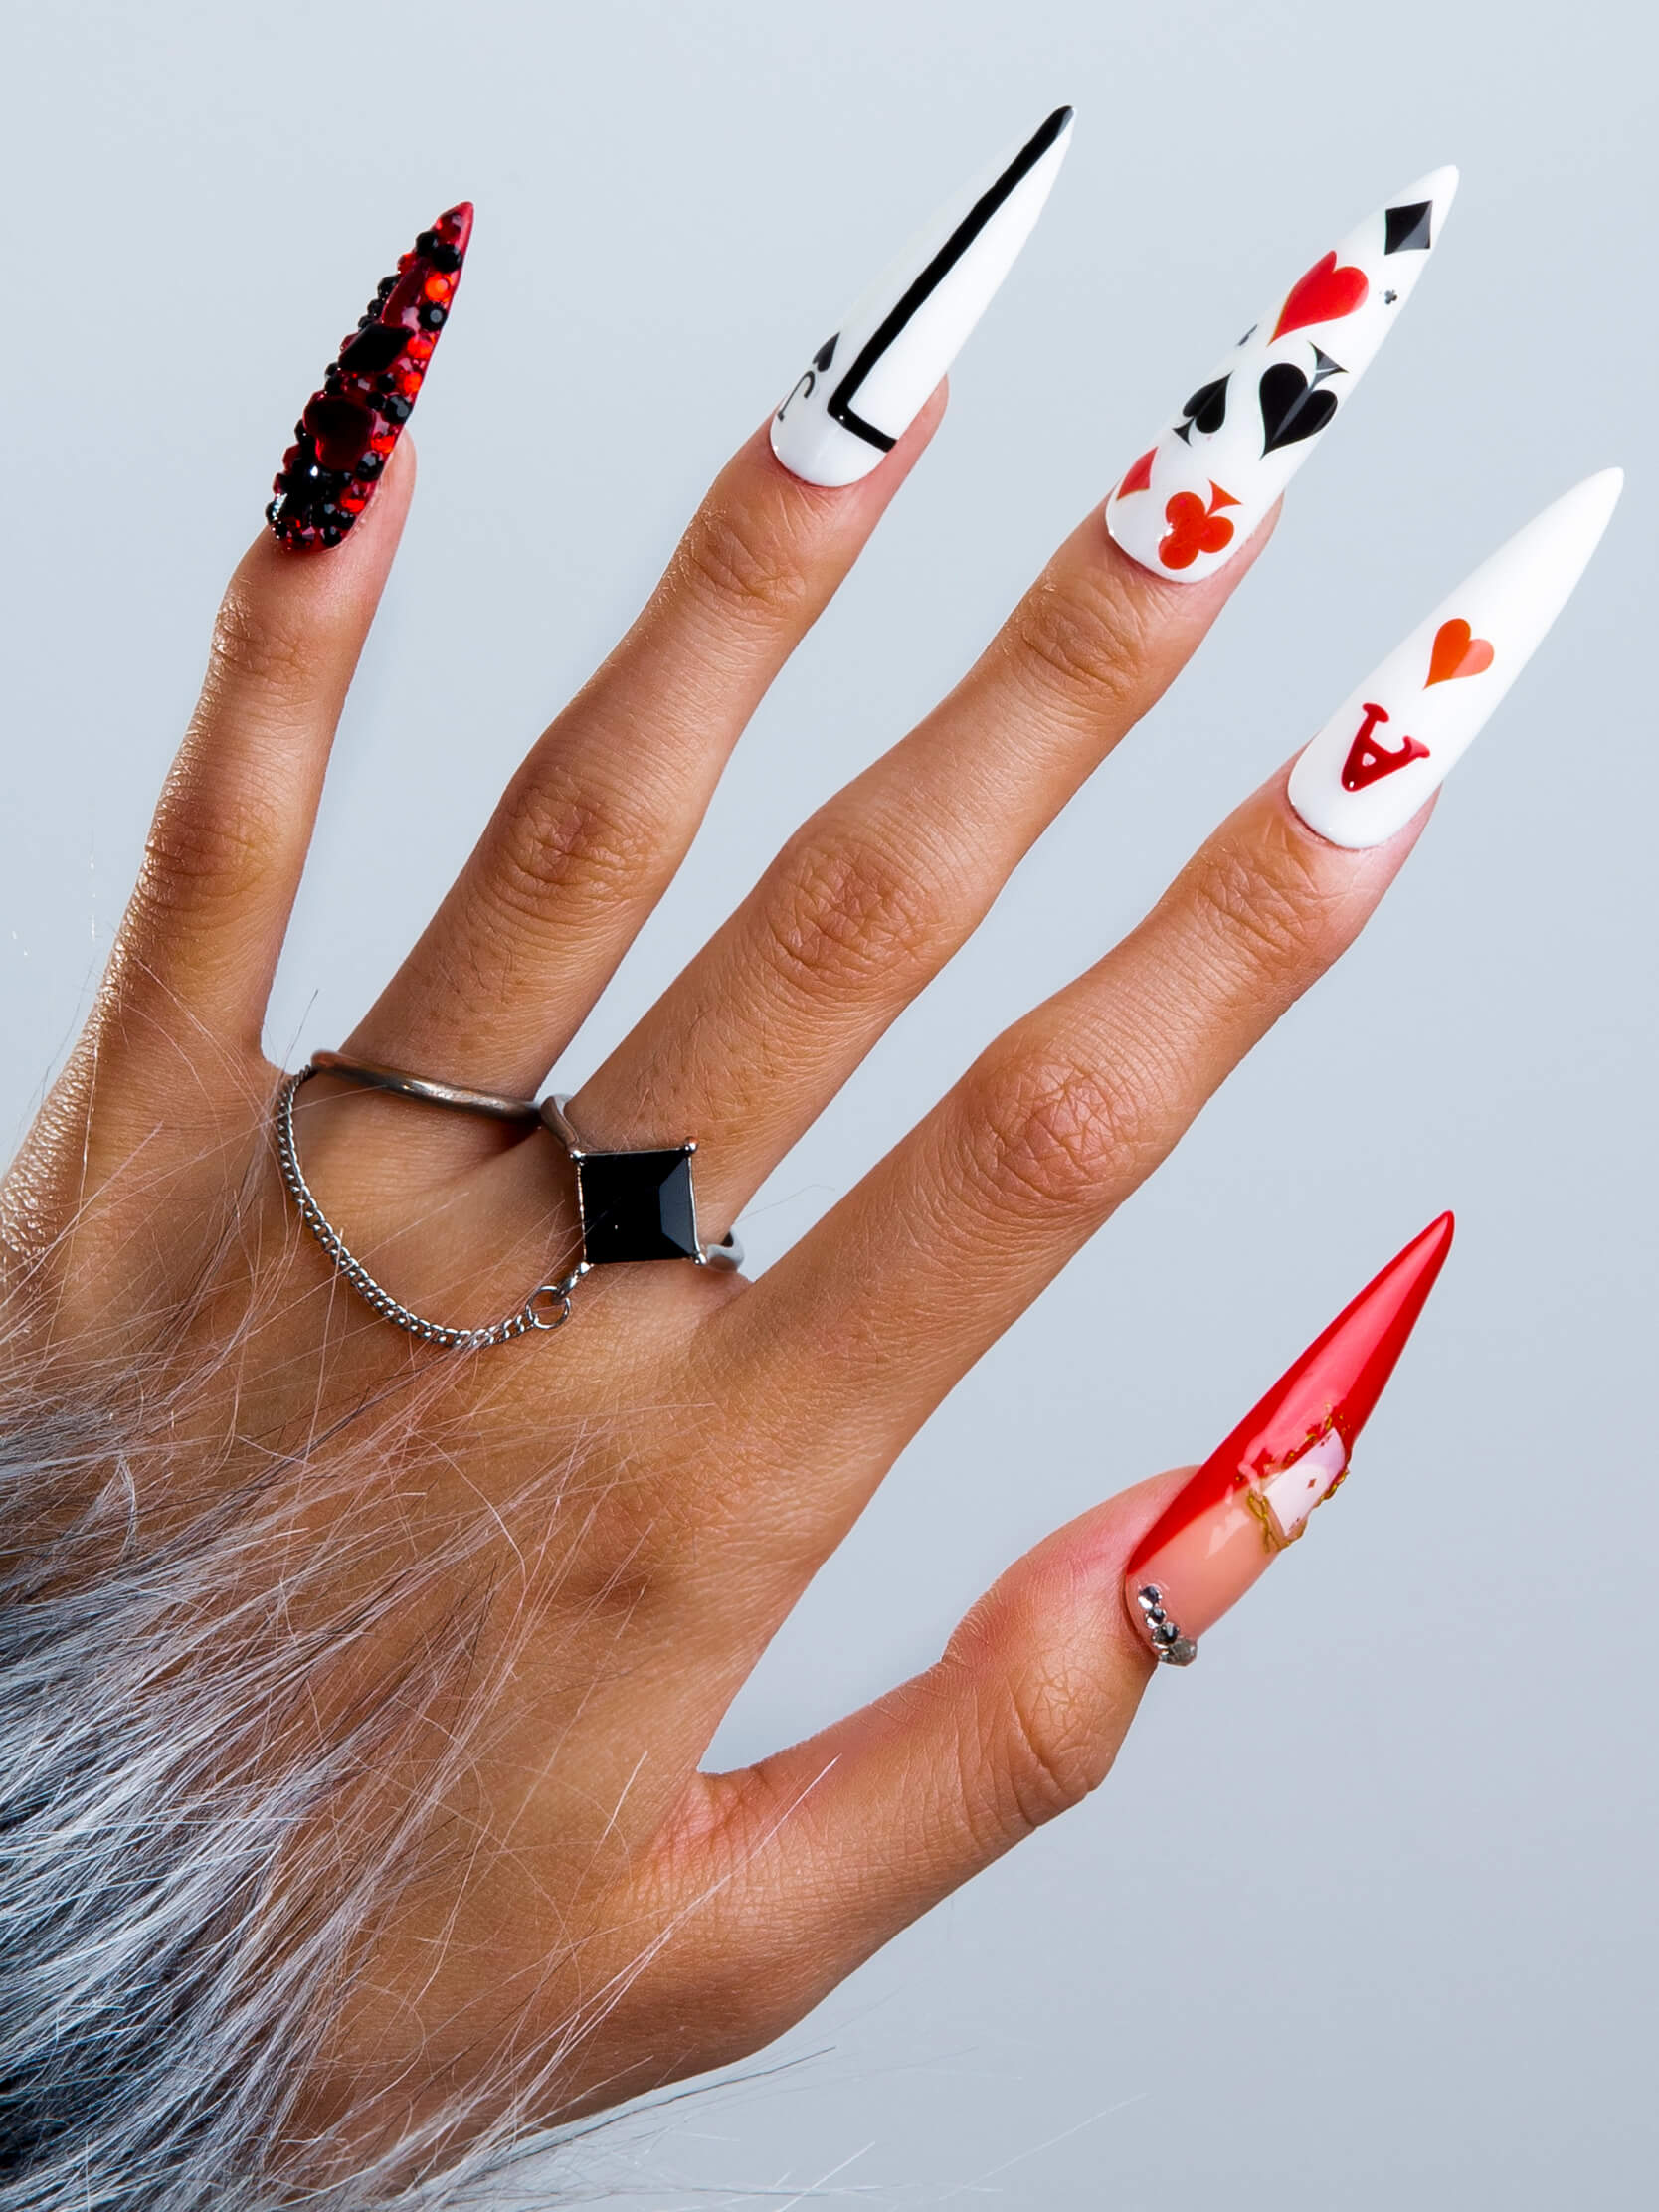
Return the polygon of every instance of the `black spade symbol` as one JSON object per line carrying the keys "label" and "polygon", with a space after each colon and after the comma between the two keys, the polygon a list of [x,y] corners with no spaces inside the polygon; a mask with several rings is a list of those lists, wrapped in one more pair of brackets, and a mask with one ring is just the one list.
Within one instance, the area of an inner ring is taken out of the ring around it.
{"label": "black spade symbol", "polygon": [[1225,421],[1228,377],[1224,376],[1201,387],[1189,398],[1182,411],[1183,420],[1175,426],[1175,435],[1190,443],[1192,430],[1196,429],[1207,436],[1213,436]]}
{"label": "black spade symbol", "polygon": [[1315,436],[1326,427],[1339,406],[1334,391],[1314,388],[1298,367],[1286,361],[1270,365],[1259,382],[1259,400],[1265,435],[1264,454]]}
{"label": "black spade symbol", "polygon": [[1432,200],[1385,209],[1385,256],[1405,251],[1429,251],[1431,244]]}
{"label": "black spade symbol", "polygon": [[825,342],[813,357],[813,366],[821,374],[827,371],[833,357],[839,336],[837,332]]}

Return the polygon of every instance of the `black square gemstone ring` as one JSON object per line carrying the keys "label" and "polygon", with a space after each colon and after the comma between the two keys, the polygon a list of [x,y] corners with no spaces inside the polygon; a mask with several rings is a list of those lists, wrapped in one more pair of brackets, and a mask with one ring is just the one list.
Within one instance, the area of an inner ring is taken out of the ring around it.
{"label": "black square gemstone ring", "polygon": [[607,1263],[686,1258],[700,1265],[735,1268],[742,1264],[742,1248],[733,1234],[707,1247],[699,1239],[692,1168],[695,1140],[671,1148],[618,1151],[588,1149],[568,1117],[566,1097],[550,1096],[539,1104],[541,1122],[562,1144],[575,1169],[584,1268]]}
{"label": "black square gemstone ring", "polygon": [[[571,1313],[571,1292],[584,1275],[600,1264],[677,1259],[731,1271],[742,1266],[743,1249],[733,1233],[708,1246],[699,1238],[692,1165],[696,1142],[642,1150],[592,1150],[585,1144],[568,1117],[563,1096],[539,1102],[477,1091],[334,1052],[318,1051],[307,1065],[281,1082],[274,1108],[276,1152],[281,1179],[302,1220],[348,1285],[385,1319],[424,1342],[448,1349],[479,1349],[561,1326]],[[577,1264],[555,1282],[539,1284],[513,1313],[480,1328],[435,1323],[410,1309],[374,1279],[323,1214],[299,1165],[293,1114],[295,1096],[303,1084],[318,1074],[496,1120],[540,1124],[564,1147],[575,1173],[581,1249]]]}

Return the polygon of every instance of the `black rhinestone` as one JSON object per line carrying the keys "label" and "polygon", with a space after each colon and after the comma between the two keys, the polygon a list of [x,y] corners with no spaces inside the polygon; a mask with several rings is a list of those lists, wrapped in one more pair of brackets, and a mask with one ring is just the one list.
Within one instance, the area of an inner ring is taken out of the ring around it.
{"label": "black rhinestone", "polygon": [[317,532],[324,546],[333,546],[338,544],[343,533],[341,529],[332,525],[325,525]]}
{"label": "black rhinestone", "polygon": [[1176,1639],[1177,1631],[1173,1625],[1166,1620],[1152,1628],[1153,1640],[1161,1644],[1173,1643]]}
{"label": "black rhinestone", "polygon": [[1168,1617],[1162,1606],[1154,1606],[1148,1609],[1147,1616],[1149,1620],[1155,1623],[1164,1623]]}
{"label": "black rhinestone", "polygon": [[382,279],[377,287],[376,296],[380,300],[387,298],[396,287],[397,280],[396,276],[387,276]]}
{"label": "black rhinestone", "polygon": [[379,308],[372,307],[358,318],[357,329],[362,330],[377,322],[379,318]]}
{"label": "black rhinestone", "polygon": [[400,425],[406,421],[412,411],[411,401],[401,396],[393,396],[382,399],[379,403],[380,410],[390,422]]}
{"label": "black rhinestone", "polygon": [[424,327],[433,330],[441,328],[447,320],[447,311],[442,305],[435,302],[429,302],[422,307],[418,318]]}
{"label": "black rhinestone", "polygon": [[274,499],[265,508],[265,516],[269,524],[276,528],[278,521],[279,508],[277,500]]}
{"label": "black rhinestone", "polygon": [[407,334],[401,329],[385,324],[374,316],[348,343],[341,353],[341,364],[354,375],[369,376],[385,370],[403,351]]}
{"label": "black rhinestone", "polygon": [[441,242],[436,231],[428,230],[420,234],[415,243],[415,252],[421,255],[430,257]]}
{"label": "black rhinestone", "polygon": [[372,479],[380,473],[384,464],[383,457],[370,450],[362,456],[358,463],[356,472],[359,477],[365,479]]}
{"label": "black rhinestone", "polygon": [[690,1151],[679,1148],[672,1150],[591,1154],[577,1162],[584,1230],[584,1255],[591,1264],[696,1257]]}
{"label": "black rhinestone", "polygon": [[441,272],[450,273],[460,269],[463,257],[461,250],[456,246],[440,242],[427,252],[426,258]]}

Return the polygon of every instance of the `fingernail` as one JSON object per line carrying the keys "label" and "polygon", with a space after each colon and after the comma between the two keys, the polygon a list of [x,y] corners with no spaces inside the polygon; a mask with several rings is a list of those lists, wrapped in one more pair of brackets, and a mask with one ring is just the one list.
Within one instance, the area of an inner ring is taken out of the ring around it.
{"label": "fingernail", "polygon": [[1395,1257],[1309,1348],[1192,1479],[1143,1539],[1126,1569],[1124,1591],[1127,1614],[1161,1661],[1184,1666],[1196,1655],[1198,1639],[1240,1598],[1279,1554],[1302,1535],[1309,1516],[1345,1479],[1354,1445],[1392,1372],[1447,1256],[1454,1219],[1447,1211]]}
{"label": "fingernail", "polygon": [[770,427],[773,450],[784,466],[806,482],[832,487],[848,485],[871,472],[915,418],[948,369],[1008,274],[1039,217],[1070,143],[1073,110],[1065,105],[943,208],[869,287],[814,356],[779,408]]}
{"label": "fingernail", "polygon": [[1196,582],[1215,572],[1243,548],[1334,419],[1393,326],[1436,245],[1457,187],[1458,171],[1446,166],[1410,185],[1315,262],[1284,294],[1274,299],[1126,473],[1106,504],[1105,523],[1120,547],[1156,575]]}
{"label": "fingernail", "polygon": [[1467,579],[1354,691],[1297,759],[1289,777],[1288,798],[1302,820],[1331,843],[1361,850],[1386,840],[1415,815],[1465,751],[1518,676],[1567,601],[1605,530],[1622,488],[1622,471],[1614,467],[1587,478],[1534,519]]}
{"label": "fingernail", "polygon": [[289,548],[309,550],[336,546],[367,506],[416,400],[460,278],[473,220],[472,204],[462,202],[442,215],[383,281],[295,425],[295,442],[284,455],[266,516],[278,540]]}

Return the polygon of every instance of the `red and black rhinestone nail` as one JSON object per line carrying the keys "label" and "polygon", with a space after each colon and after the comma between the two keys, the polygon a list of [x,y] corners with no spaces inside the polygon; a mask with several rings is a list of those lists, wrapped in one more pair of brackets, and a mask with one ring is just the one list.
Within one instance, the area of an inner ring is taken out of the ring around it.
{"label": "red and black rhinestone nail", "polygon": [[309,550],[337,545],[365,508],[414,405],[460,278],[473,219],[471,203],[461,203],[443,214],[399,261],[396,274],[385,278],[303,412],[275,482],[267,517],[277,539],[289,548]]}

